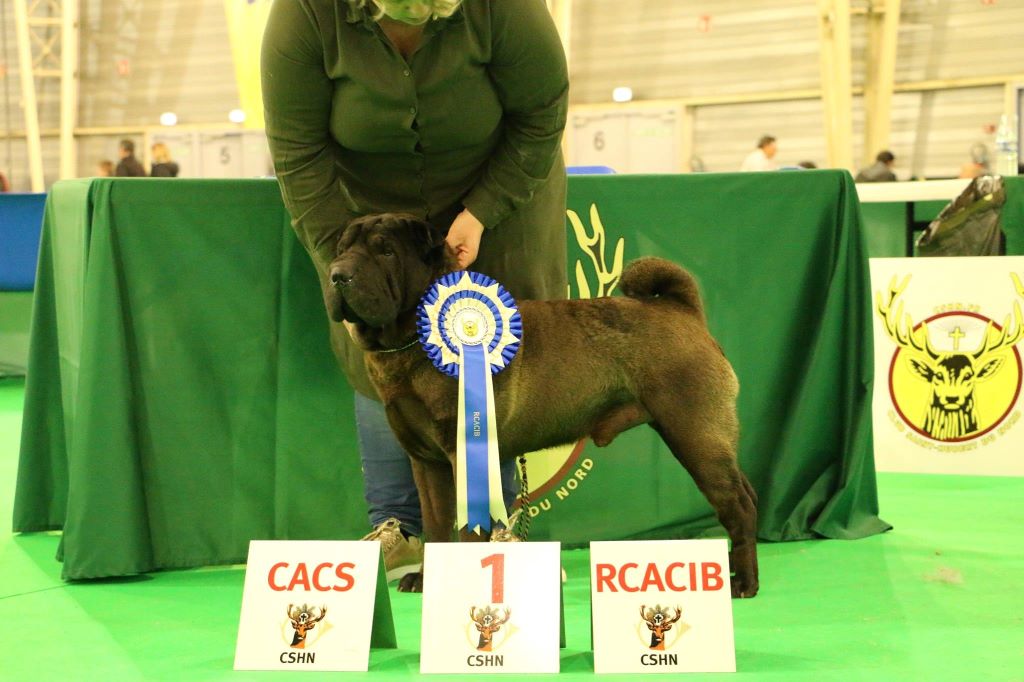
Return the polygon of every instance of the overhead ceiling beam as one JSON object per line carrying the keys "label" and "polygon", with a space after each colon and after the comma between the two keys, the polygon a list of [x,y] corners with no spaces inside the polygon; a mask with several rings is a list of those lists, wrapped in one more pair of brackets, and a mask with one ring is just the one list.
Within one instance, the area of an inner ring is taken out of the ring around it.
{"label": "overhead ceiling beam", "polygon": [[824,110],[824,125],[827,147],[827,159],[829,167],[853,170],[852,145],[852,88],[850,22],[850,0],[818,0],[818,7],[821,79]]}
{"label": "overhead ceiling beam", "polygon": [[22,101],[26,135],[27,152],[31,191],[39,193],[45,191],[38,112],[34,74],[34,63],[32,55],[32,28],[29,21],[29,9],[25,0],[14,0],[15,27],[17,42]]}
{"label": "overhead ceiling beam", "polygon": [[871,164],[878,152],[890,148],[892,98],[895,81],[895,72],[901,5],[901,0],[872,0],[867,17],[868,43],[866,74],[864,87],[865,107],[865,135],[861,161],[864,165]]}

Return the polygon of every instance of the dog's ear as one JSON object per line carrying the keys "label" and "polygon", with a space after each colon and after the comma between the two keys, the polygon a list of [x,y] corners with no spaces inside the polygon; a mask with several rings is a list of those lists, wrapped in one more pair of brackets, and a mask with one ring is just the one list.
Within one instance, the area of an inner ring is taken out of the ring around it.
{"label": "dog's ear", "polygon": [[376,219],[376,216],[365,216],[351,220],[344,228],[342,228],[338,233],[335,243],[332,257],[336,256],[355,242],[364,225]]}
{"label": "dog's ear", "polygon": [[446,250],[445,239],[447,232],[428,221],[408,216],[403,216],[406,225],[413,237],[414,242],[428,264],[439,264],[443,261]]}

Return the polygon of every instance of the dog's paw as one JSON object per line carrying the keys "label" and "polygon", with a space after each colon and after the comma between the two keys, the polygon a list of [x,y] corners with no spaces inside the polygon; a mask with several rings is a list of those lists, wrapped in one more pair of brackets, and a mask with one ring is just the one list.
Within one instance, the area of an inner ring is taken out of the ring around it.
{"label": "dog's paw", "polygon": [[404,592],[421,593],[423,590],[423,572],[413,572],[405,575],[400,580],[397,588],[399,592]]}
{"label": "dog's paw", "polygon": [[731,584],[731,590],[732,598],[751,598],[757,595],[759,587],[758,579],[751,579],[736,575],[732,575],[730,580]]}

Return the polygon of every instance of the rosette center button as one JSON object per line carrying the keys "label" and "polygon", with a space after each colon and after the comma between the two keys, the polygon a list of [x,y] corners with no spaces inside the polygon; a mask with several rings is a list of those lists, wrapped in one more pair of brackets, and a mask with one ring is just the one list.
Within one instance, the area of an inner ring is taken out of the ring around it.
{"label": "rosette center button", "polygon": [[452,318],[452,335],[464,345],[479,345],[488,339],[488,333],[491,326],[487,318],[481,311],[471,307],[460,309]]}

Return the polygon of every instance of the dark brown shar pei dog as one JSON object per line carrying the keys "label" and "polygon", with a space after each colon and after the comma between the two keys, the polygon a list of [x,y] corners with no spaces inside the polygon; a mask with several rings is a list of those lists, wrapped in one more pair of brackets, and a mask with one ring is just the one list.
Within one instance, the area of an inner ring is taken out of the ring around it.
{"label": "dark brown shar pei dog", "polygon": [[[621,432],[646,423],[655,429],[710,503],[731,539],[732,596],[753,597],[758,591],[756,494],[737,464],[738,421],[735,407],[739,384],[731,366],[708,330],[695,279],[679,266],[659,258],[643,258],[630,263],[621,277],[623,297],[557,301],[517,301],[524,331],[520,349],[510,366],[493,379],[501,457],[508,458],[589,437],[599,446],[607,445]],[[446,271],[444,234],[411,215],[385,214],[359,218],[346,227],[339,239],[324,300],[331,319],[344,322],[364,351],[370,375],[382,398],[392,428],[410,457],[421,501],[426,541],[449,541],[455,520],[455,467],[458,381],[439,372],[416,342],[416,308],[429,285]],[[422,574],[409,574],[398,589],[421,590]]]}

